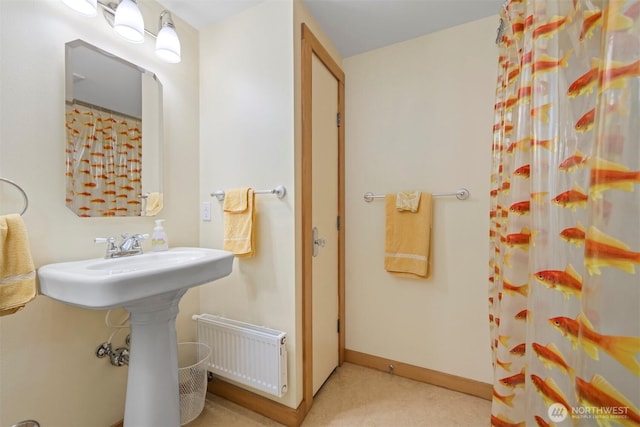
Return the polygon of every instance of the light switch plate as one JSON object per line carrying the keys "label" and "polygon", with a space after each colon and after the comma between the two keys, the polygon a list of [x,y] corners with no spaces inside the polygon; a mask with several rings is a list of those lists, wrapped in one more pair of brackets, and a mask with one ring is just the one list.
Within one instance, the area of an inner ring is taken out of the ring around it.
{"label": "light switch plate", "polygon": [[202,220],[205,221],[211,221],[211,202],[203,202],[202,205]]}

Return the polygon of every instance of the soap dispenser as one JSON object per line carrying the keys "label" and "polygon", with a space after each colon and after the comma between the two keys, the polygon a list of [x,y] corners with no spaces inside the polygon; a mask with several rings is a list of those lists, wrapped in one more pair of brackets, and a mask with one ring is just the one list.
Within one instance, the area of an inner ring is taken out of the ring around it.
{"label": "soap dispenser", "polygon": [[152,236],[152,251],[164,251],[168,250],[168,239],[161,222],[164,222],[164,219],[155,220],[155,225]]}

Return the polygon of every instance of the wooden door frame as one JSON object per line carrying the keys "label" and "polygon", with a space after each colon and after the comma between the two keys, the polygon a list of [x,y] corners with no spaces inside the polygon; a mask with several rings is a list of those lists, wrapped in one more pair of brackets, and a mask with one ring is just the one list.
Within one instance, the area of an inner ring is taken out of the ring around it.
{"label": "wooden door frame", "polygon": [[312,184],[312,59],[314,54],[325,66],[338,81],[338,111],[341,123],[338,129],[338,214],[339,218],[338,243],[338,299],[339,343],[338,348],[340,365],[344,362],[345,338],[345,202],[345,162],[344,158],[345,122],[344,108],[345,104],[345,74],[321,43],[313,34],[306,24],[302,23],[301,82],[301,113],[302,119],[301,170],[302,252],[302,331],[303,393],[304,414],[310,409],[313,401],[313,373],[312,268]]}

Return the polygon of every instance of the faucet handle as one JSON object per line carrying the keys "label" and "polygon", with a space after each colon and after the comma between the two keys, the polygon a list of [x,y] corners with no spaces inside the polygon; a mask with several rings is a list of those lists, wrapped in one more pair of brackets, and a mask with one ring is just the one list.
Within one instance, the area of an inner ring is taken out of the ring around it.
{"label": "faucet handle", "polygon": [[112,255],[116,253],[117,253],[118,249],[116,245],[116,238],[112,237],[105,238],[103,237],[98,237],[94,239],[95,244],[96,243],[107,243],[106,258],[109,258],[111,254]]}
{"label": "faucet handle", "polygon": [[102,243],[115,244],[116,240],[114,237],[107,237],[109,238],[101,237],[96,237],[94,240],[95,243]]}
{"label": "faucet handle", "polygon": [[132,236],[134,242],[133,244],[133,248],[137,249],[141,249],[141,242],[149,238],[149,233],[144,233],[146,234],[136,234]]}

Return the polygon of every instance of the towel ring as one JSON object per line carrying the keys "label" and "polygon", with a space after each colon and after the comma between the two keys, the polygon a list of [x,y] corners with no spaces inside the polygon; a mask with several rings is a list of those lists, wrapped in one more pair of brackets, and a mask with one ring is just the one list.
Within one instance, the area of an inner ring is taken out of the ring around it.
{"label": "towel ring", "polygon": [[3,181],[12,185],[19,190],[22,195],[24,199],[24,205],[22,210],[19,215],[23,215],[26,211],[28,207],[29,202],[28,197],[26,193],[18,184],[11,180],[6,178],[0,177],[0,181]]}

